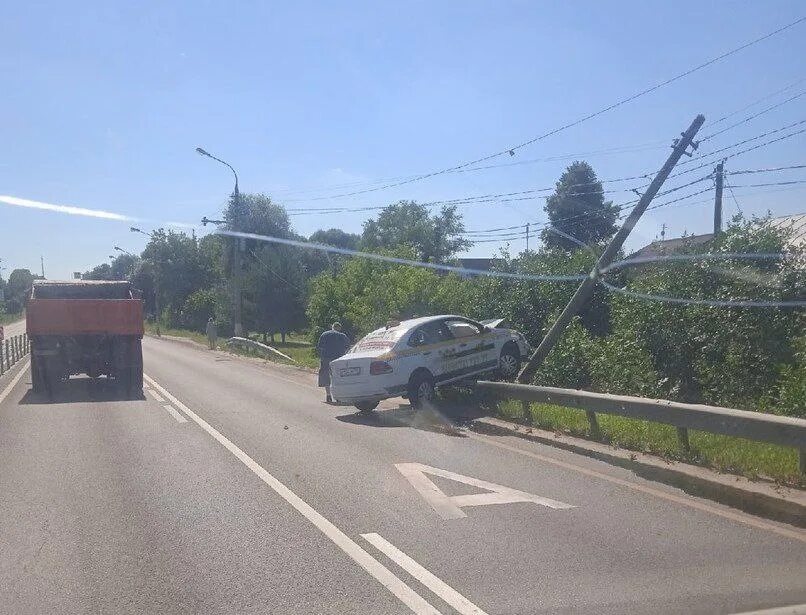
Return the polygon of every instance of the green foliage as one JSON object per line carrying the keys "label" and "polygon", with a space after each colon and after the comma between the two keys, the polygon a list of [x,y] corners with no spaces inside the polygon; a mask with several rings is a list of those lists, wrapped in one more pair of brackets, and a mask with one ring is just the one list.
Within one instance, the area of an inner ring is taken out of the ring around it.
{"label": "green foliage", "polygon": [[362,247],[367,251],[392,250],[408,246],[414,259],[432,262],[443,262],[471,246],[473,243],[463,238],[464,228],[461,216],[456,211],[456,206],[443,207],[439,214],[431,215],[427,207],[412,201],[401,201],[387,207],[381,211],[376,220],[365,221],[362,237]]}
{"label": "green foliage", "polygon": [[[770,405],[764,401],[766,393],[775,389],[783,366],[794,363],[795,341],[803,330],[803,311],[775,308],[732,308],[670,303],[620,296],[613,299],[612,328],[620,337],[634,340],[649,352],[655,369],[660,377],[658,394],[683,401],[698,402],[754,409]],[[682,298],[735,300],[748,299],[786,300],[796,297],[806,286],[806,275],[796,253],[782,261],[742,261],[653,264],[632,275],[628,288],[647,294]],[[781,232],[755,222],[736,219],[713,245],[688,248],[688,252],[701,251],[729,253],[781,253],[787,251],[785,237]]]}
{"label": "green foliage", "polygon": [[[576,161],[567,168],[556,184],[555,192],[547,200],[544,208],[553,227],[588,245],[597,244],[610,237],[615,233],[618,208],[605,201],[601,182],[597,178],[593,168],[586,162]],[[573,242],[548,230],[543,230],[542,237],[545,245],[569,251],[577,250],[579,246]]]}
{"label": "green foliage", "polygon": [[35,279],[39,277],[34,275],[27,269],[15,269],[10,274],[4,290],[5,294],[5,311],[9,313],[18,313],[22,311],[27,303],[29,292]]}
{"label": "green foliage", "polygon": [[107,281],[115,279],[112,276],[112,267],[107,263],[103,263],[96,266],[92,269],[82,274],[82,279],[89,280]]}

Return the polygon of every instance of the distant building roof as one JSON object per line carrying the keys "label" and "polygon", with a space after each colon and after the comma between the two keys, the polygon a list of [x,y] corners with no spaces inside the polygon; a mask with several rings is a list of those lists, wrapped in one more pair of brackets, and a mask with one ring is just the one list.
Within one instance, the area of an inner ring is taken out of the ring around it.
{"label": "distant building roof", "polygon": [[503,262],[503,260],[499,258],[459,258],[456,259],[461,267],[472,269],[487,271],[491,270],[494,266]]}
{"label": "distant building roof", "polygon": [[[456,258],[456,264],[462,268],[480,271],[490,271],[497,265],[503,264],[505,261],[500,258]],[[476,274],[462,272],[458,274],[462,277],[469,278]]]}
{"label": "distant building roof", "polygon": [[628,258],[639,257],[649,257],[672,254],[680,250],[685,247],[705,244],[711,241],[714,237],[713,232],[699,235],[692,235],[665,240],[655,241],[645,246],[629,256]]}
{"label": "distant building roof", "polygon": [[806,247],[806,213],[800,213],[791,215],[771,218],[767,223],[770,227],[783,230],[791,230],[791,235],[788,242],[791,246],[801,247]]}

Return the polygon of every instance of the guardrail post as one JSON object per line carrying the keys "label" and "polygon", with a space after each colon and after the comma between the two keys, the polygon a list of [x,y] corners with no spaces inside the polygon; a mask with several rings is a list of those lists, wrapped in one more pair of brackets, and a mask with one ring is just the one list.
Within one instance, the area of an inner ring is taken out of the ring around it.
{"label": "guardrail post", "polygon": [[10,351],[9,344],[10,340],[6,340],[4,341],[5,349],[6,369],[10,369],[11,365],[10,360]]}
{"label": "guardrail post", "polygon": [[689,438],[688,429],[683,427],[677,427],[677,435],[680,447],[682,451],[686,454],[690,454],[690,443]]}
{"label": "guardrail post", "polygon": [[524,422],[530,425],[533,423],[532,416],[530,409],[530,404],[527,400],[522,400],[521,404],[522,415]]}
{"label": "guardrail post", "polygon": [[798,450],[799,458],[799,470],[802,475],[806,476],[806,449],[802,448]]}
{"label": "guardrail post", "polygon": [[5,341],[1,341],[3,342],[0,342],[0,375],[2,375],[5,371],[4,361],[3,356],[3,348],[5,344]]}
{"label": "guardrail post", "polygon": [[602,439],[600,427],[598,423],[598,419],[595,412],[587,410],[586,415],[589,422],[590,428],[590,434],[593,439],[598,440]]}
{"label": "guardrail post", "polygon": [[16,344],[17,339],[16,336],[11,338],[12,346],[11,351],[12,361],[15,365],[17,361],[17,342]]}

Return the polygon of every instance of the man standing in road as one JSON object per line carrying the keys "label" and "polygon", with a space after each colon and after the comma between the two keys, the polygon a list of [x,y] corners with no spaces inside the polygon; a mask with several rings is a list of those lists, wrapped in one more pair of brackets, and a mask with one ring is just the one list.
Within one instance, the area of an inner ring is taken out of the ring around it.
{"label": "man standing in road", "polygon": [[320,337],[317,344],[317,349],[320,359],[320,365],[318,377],[318,386],[325,388],[326,394],[326,403],[332,403],[330,391],[330,362],[344,355],[350,346],[349,338],[345,334],[341,332],[342,327],[340,323],[336,322],[332,324],[331,330],[323,332]]}
{"label": "man standing in road", "polygon": [[208,339],[209,349],[212,350],[216,349],[217,341],[217,329],[216,325],[212,316],[208,320],[206,327],[206,334]]}

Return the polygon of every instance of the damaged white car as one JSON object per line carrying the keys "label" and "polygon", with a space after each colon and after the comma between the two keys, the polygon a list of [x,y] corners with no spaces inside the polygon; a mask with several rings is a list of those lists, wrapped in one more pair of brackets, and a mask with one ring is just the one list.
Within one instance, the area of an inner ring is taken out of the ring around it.
{"label": "damaged white car", "polygon": [[331,395],[337,403],[356,406],[361,411],[372,411],[383,398],[407,397],[415,408],[433,398],[436,387],[484,376],[495,375],[504,379],[514,379],[519,372],[522,360],[528,356],[530,347],[523,335],[516,331],[500,327],[504,319],[479,322],[458,315],[443,315],[411,319],[375,330],[356,343],[347,354],[331,362]]}

